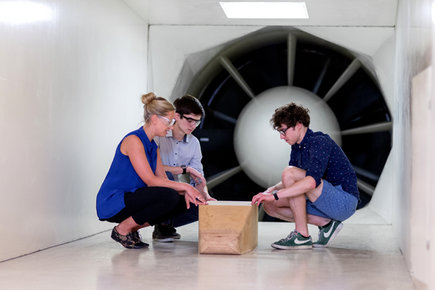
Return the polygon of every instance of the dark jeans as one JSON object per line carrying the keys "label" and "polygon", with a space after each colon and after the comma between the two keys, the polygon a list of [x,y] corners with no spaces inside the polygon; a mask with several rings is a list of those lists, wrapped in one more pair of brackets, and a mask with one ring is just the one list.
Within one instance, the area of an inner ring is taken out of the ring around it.
{"label": "dark jeans", "polygon": [[172,223],[174,227],[179,227],[188,224],[198,221],[199,217],[198,212],[198,207],[191,203],[190,207],[187,211],[180,215],[173,218],[172,219]]}
{"label": "dark jeans", "polygon": [[[172,225],[175,227],[179,227],[188,224],[198,221],[199,217],[198,212],[198,207],[191,203],[189,209],[183,213],[180,214],[172,218]],[[167,171],[166,172],[168,179],[173,180],[174,180],[174,178],[171,172]],[[166,224],[169,224],[171,221],[169,220],[162,223]]]}
{"label": "dark jeans", "polygon": [[151,225],[154,225],[161,222],[169,220],[186,212],[187,210],[184,197],[179,195],[177,191],[173,189],[164,187],[147,187],[143,188],[140,188],[133,193],[128,191],[124,196],[125,207],[116,215],[106,220],[106,221],[119,223],[131,216],[137,224],[142,225],[147,222]]}

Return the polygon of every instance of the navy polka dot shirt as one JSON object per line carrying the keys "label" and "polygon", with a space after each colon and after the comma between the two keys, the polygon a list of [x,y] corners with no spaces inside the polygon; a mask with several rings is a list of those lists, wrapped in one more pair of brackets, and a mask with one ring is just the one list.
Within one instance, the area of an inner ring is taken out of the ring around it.
{"label": "navy polka dot shirt", "polygon": [[321,132],[314,132],[309,128],[301,143],[292,145],[289,165],[297,167],[306,170],[306,176],[310,176],[314,178],[316,182],[316,186],[319,186],[322,179],[326,180],[334,186],[341,185],[343,190],[355,196],[359,200],[359,194],[357,184],[357,178],[349,160],[342,150],[328,135]]}

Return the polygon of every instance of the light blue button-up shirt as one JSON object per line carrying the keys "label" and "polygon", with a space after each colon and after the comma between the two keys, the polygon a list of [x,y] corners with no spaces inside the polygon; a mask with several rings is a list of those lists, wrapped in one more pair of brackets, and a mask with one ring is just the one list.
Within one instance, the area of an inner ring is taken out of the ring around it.
{"label": "light blue button-up shirt", "polygon": [[[172,130],[164,137],[160,137],[156,136],[154,140],[159,147],[161,158],[163,165],[175,167],[180,167],[181,165],[185,165],[190,167],[196,170],[203,175],[204,175],[202,163],[201,164],[202,156],[199,140],[194,136],[192,134],[188,135],[186,134],[182,141],[178,141],[172,134]],[[195,180],[191,177],[190,183],[192,186],[196,186]],[[174,180],[179,181],[180,175],[174,175]]]}

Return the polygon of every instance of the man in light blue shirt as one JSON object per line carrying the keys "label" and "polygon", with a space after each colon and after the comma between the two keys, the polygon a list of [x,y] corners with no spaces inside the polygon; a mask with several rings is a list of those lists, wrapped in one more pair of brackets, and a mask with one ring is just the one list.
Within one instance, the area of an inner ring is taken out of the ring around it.
{"label": "man in light blue shirt", "polygon": [[[174,103],[176,110],[175,116],[176,122],[173,126],[173,129],[164,137],[157,137],[154,139],[159,148],[161,159],[169,179],[188,182],[198,190],[206,200],[215,200],[209,195],[204,177],[203,167],[201,162],[202,156],[199,140],[191,134],[200,123],[205,113],[201,103],[195,98],[189,95],[185,95],[175,100]],[[180,235],[176,232],[175,228],[198,220],[198,207],[191,205],[190,209],[185,213],[175,218],[168,224],[159,224],[155,226],[152,239],[162,242],[171,242],[175,239],[179,239]],[[188,181],[187,173],[191,177]]]}

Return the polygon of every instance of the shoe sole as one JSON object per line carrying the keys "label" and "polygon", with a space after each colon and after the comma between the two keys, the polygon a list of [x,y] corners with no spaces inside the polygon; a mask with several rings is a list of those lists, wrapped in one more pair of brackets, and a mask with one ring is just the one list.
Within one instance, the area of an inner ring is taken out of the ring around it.
{"label": "shoe sole", "polygon": [[166,243],[173,242],[174,240],[174,238],[168,238],[156,239],[155,237],[154,241],[160,242],[162,243]]}
{"label": "shoe sole", "polygon": [[134,246],[139,247],[135,249],[144,248],[148,248],[149,246],[149,244],[142,242],[137,244]]}
{"label": "shoe sole", "polygon": [[115,238],[117,237],[111,236],[112,239],[116,242],[123,246],[124,248],[129,249],[138,249],[147,248],[150,246],[147,243],[137,244],[129,246],[125,245],[120,241]]}
{"label": "shoe sole", "polygon": [[142,249],[147,248],[150,246],[147,244],[145,245],[136,245],[133,247],[132,248],[126,247],[124,248],[131,249]]}
{"label": "shoe sole", "polygon": [[271,247],[282,250],[301,250],[312,249],[312,245],[295,246],[284,246],[272,244]]}
{"label": "shoe sole", "polygon": [[327,244],[323,245],[321,244],[317,244],[313,243],[313,247],[318,248],[326,248],[332,241],[340,231],[343,227],[343,223],[340,223],[337,227],[333,234],[329,240]]}

